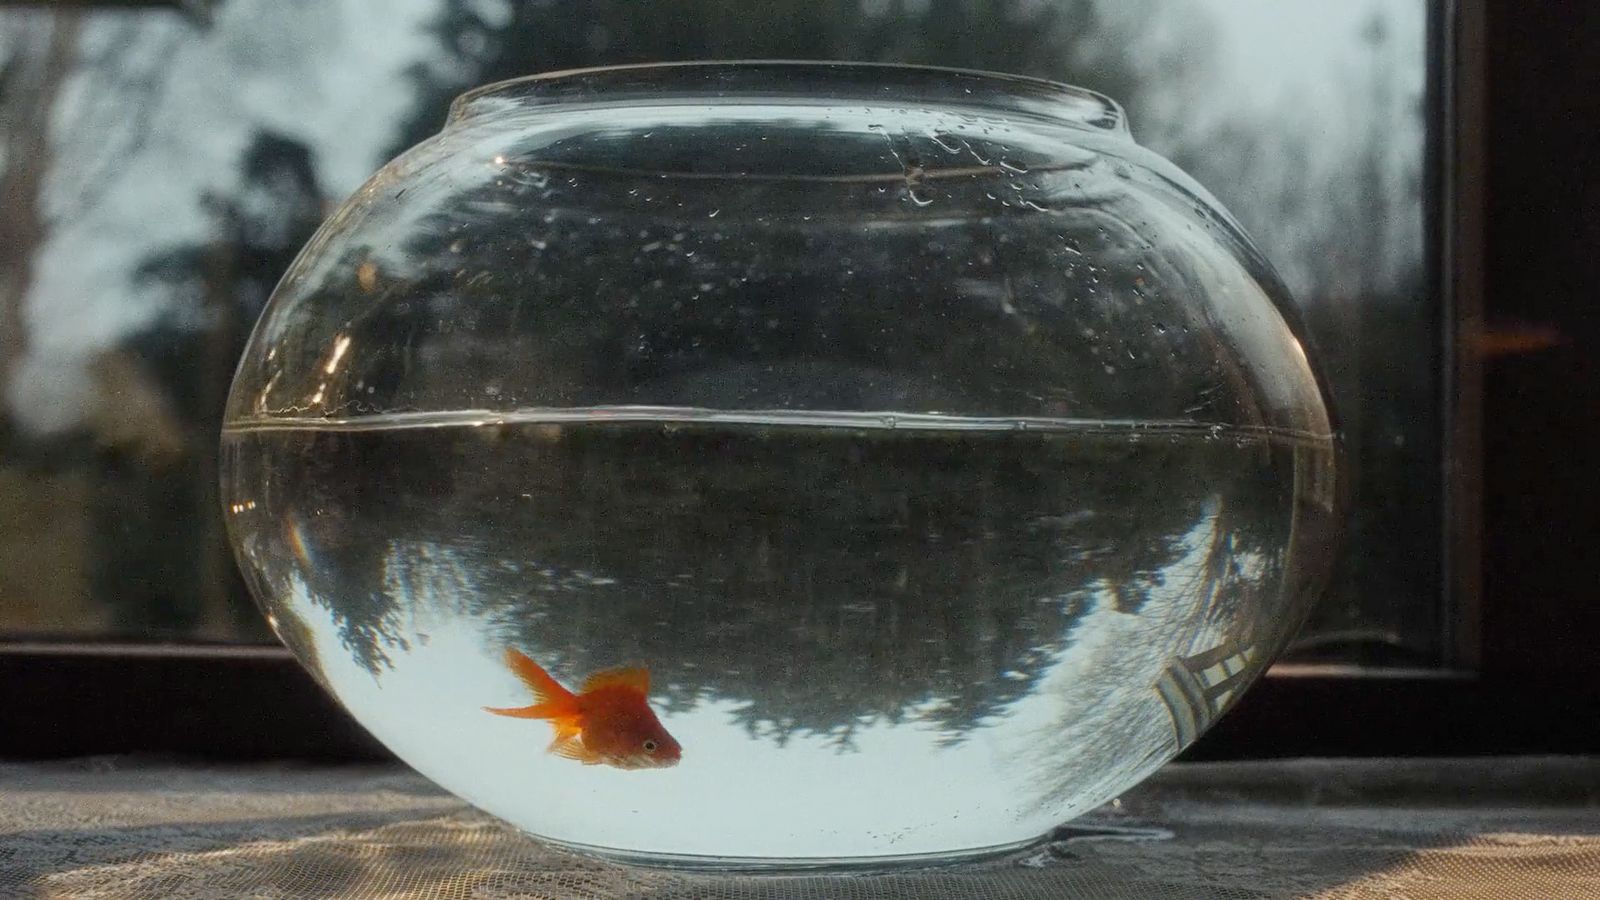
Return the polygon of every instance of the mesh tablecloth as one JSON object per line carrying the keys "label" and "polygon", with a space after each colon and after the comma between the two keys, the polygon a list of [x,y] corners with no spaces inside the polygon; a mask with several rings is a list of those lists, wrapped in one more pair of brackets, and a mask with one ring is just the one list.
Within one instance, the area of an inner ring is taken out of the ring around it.
{"label": "mesh tablecloth", "polygon": [[69,763],[0,765],[0,898],[149,898],[153,900],[336,898],[797,898],[1151,898],[1452,898],[1600,898],[1600,761],[1565,759],[1387,762],[1312,761],[1170,766],[1157,777],[1040,850],[985,864],[882,875],[720,877],[624,867],[544,848],[398,768],[219,767],[101,759]]}

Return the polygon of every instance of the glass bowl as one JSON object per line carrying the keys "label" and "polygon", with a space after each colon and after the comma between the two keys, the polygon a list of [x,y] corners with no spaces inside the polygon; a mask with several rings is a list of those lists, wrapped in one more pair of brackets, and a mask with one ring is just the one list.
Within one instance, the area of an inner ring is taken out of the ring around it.
{"label": "glass bowl", "polygon": [[954,858],[1018,848],[1115,796],[1172,758],[1233,703],[1297,628],[1328,570],[1336,531],[1336,446],[1327,403],[1277,277],[1234,220],[1195,181],[1133,141],[1118,105],[1086,90],[1027,78],[928,68],[764,62],[667,65],[564,72],[487,86],[458,98],[442,131],[382,168],[322,226],[278,286],[250,340],[231,391],[223,437],[225,503],[238,560],[276,634],[361,723],[412,767],[477,806],[546,841],[635,861],[723,866],[812,866]]}

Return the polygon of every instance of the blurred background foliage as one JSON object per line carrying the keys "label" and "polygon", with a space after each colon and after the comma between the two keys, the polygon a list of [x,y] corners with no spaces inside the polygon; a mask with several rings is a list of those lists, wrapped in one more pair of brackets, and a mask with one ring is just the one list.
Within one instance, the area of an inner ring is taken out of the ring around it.
{"label": "blurred background foliage", "polygon": [[1126,105],[1137,138],[1192,173],[1243,221],[1294,289],[1332,385],[1352,464],[1355,503],[1342,570],[1302,644],[1354,662],[1428,664],[1447,659],[1440,568],[1440,301],[1426,265],[1427,77],[1424,0],[1321,3],[1316,0],[689,0],[343,0],[315,3],[230,0],[165,6],[81,3],[0,10],[0,521],[0,634],[19,638],[269,640],[227,556],[214,484],[221,405],[243,340],[277,278],[326,213],[386,159],[438,129],[450,99],[472,85],[551,69],[630,62],[755,57],[896,61],[979,68],[1049,77],[1100,90]]}

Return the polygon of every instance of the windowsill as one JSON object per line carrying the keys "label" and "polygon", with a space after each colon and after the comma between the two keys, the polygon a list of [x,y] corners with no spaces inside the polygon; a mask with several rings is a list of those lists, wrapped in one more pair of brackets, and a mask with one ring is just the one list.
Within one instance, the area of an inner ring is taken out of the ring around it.
{"label": "windowsill", "polygon": [[[849,878],[849,890],[888,898],[938,895],[1072,897],[1359,896],[1593,896],[1600,886],[1600,822],[1592,812],[1600,797],[1600,759],[1536,759],[1481,761],[1305,761],[1175,765],[1056,836],[1054,842],[1005,861]],[[743,878],[628,868],[545,848],[397,766],[189,765],[105,758],[61,763],[0,765],[0,893],[47,897],[104,896],[220,897],[463,896],[745,895],[756,882]],[[838,893],[843,882],[812,874],[762,883],[763,895],[794,897]]]}

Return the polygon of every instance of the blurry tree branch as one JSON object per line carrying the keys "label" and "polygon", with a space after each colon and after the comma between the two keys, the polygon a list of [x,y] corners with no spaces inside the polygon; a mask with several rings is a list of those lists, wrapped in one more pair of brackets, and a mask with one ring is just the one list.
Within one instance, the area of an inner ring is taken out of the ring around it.
{"label": "blurry tree branch", "polygon": [[43,7],[55,10],[70,10],[74,9],[124,11],[151,10],[175,10],[202,27],[208,27],[214,19],[216,7],[221,6],[221,0],[0,0],[0,9],[11,7]]}
{"label": "blurry tree branch", "polygon": [[55,15],[20,17],[14,22],[5,59],[0,64],[0,163],[0,207],[7,211],[0,219],[0,391],[9,393],[12,377],[27,348],[25,301],[33,275],[33,258],[48,236],[42,193],[51,158],[51,128],[58,95],[72,68],[81,21],[77,13],[60,13]]}
{"label": "blurry tree branch", "polygon": [[86,82],[71,121],[61,123],[70,134],[94,135],[94,140],[75,142],[72,150],[85,158],[74,178],[75,186],[58,208],[48,212],[51,218],[76,219],[95,206],[116,182],[121,166],[141,150],[149,138],[152,120],[160,105],[156,101],[170,73],[172,55],[184,32],[177,28],[153,28],[139,20],[118,22],[110,38],[95,48],[86,48],[75,69]]}

